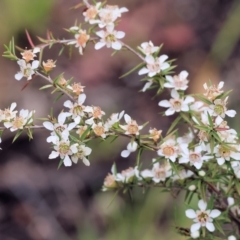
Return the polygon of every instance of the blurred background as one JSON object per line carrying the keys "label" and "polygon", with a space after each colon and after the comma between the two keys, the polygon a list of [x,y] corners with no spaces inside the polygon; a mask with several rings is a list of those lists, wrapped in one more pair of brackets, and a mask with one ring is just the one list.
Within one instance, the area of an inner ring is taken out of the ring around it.
{"label": "blurred background", "polygon": [[[80,240],[84,239],[117,240],[129,239],[150,240],[154,239],[165,240],[187,239],[178,235],[176,227],[188,227],[191,222],[185,219],[181,195],[176,199],[166,193],[161,193],[159,189],[152,189],[144,193],[139,189],[135,189],[132,202],[127,195],[120,194],[116,196],[110,192],[101,193],[101,187],[104,179],[115,161],[119,171],[134,165],[136,155],[132,154],[128,159],[121,158],[120,153],[126,146],[128,140],[120,139],[112,144],[99,142],[92,143],[93,152],[90,158],[91,166],[87,167],[80,163],[69,168],[63,167],[57,170],[58,160],[48,160],[51,149],[46,143],[47,131],[35,130],[34,140],[30,142],[24,134],[12,145],[13,134],[4,133],[0,158],[0,240]],[[239,111],[240,42],[240,2],[236,0],[136,0],[126,1],[108,0],[109,5],[127,6],[129,13],[124,13],[118,29],[126,32],[125,42],[134,47],[145,41],[152,40],[155,45],[164,44],[162,52],[177,60],[176,74],[185,69],[190,73],[189,93],[203,92],[202,84],[210,80],[216,84],[220,81],[225,81],[225,90],[234,89],[230,99],[229,107]],[[130,52],[120,52],[111,57],[111,50],[104,48],[96,52],[90,43],[82,56],[78,54],[76,47],[71,60],[67,50],[58,59],[59,46],[55,46],[49,51],[45,51],[43,60],[52,59],[57,61],[57,67],[52,73],[53,77],[63,72],[66,79],[72,77],[86,87],[87,105],[98,105],[108,114],[124,110],[141,124],[149,121],[149,126],[166,131],[174,117],[166,119],[158,115],[161,110],[156,104],[166,95],[153,99],[154,91],[143,93],[138,91],[144,86],[136,72],[123,79],[118,79],[121,75],[139,63],[139,59]],[[3,44],[8,44],[13,35],[17,46],[30,48],[25,33],[25,28],[29,31],[35,43],[39,43],[35,36],[45,37],[47,28],[57,38],[73,38],[62,28],[68,28],[74,25],[75,20],[82,21],[82,8],[75,10],[69,9],[81,2],[74,0],[43,0],[39,1],[23,0],[0,0],[0,53],[4,51]],[[19,82],[14,79],[14,75],[19,69],[17,64],[1,57],[0,62],[0,109],[8,108],[12,102],[18,102],[18,110],[23,108],[36,111],[36,117],[44,117],[48,115],[52,105],[56,117],[66,98],[52,104],[54,98],[50,95],[50,91],[37,91],[46,82],[38,77],[25,89],[21,90],[25,83],[25,79]],[[153,154],[146,153],[143,157],[146,164],[150,166]],[[231,123],[239,132],[240,129],[237,116]]]}

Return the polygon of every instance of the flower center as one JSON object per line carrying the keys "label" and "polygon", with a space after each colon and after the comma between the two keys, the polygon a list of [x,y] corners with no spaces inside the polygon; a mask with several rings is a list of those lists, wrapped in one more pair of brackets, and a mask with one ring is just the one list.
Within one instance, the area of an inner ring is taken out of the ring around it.
{"label": "flower center", "polygon": [[223,147],[220,147],[219,151],[220,155],[224,158],[226,158],[230,157],[230,151],[227,149]]}
{"label": "flower center", "polygon": [[147,68],[148,68],[150,72],[160,72],[160,64],[159,63],[156,63],[152,64],[147,64]]}
{"label": "flower center", "polygon": [[165,146],[167,147],[164,147],[162,151],[164,152],[162,153],[166,156],[170,156],[169,157],[173,155],[174,155],[175,151],[174,147],[170,146]]}
{"label": "flower center", "polygon": [[197,217],[199,222],[202,223],[206,223],[209,217],[209,216],[205,211],[201,211],[198,215]]}
{"label": "flower center", "polygon": [[28,67],[24,69],[23,72],[23,73],[25,77],[29,77],[30,76],[32,72],[32,68],[30,67]]}
{"label": "flower center", "polygon": [[98,12],[96,8],[97,7],[93,7],[89,8],[86,12],[86,17],[89,19],[94,19],[96,16]]}
{"label": "flower center", "polygon": [[156,178],[161,179],[166,179],[166,171],[164,169],[160,168],[157,169],[153,172],[156,174],[154,174]]}
{"label": "flower center", "polygon": [[194,163],[202,161],[201,160],[201,158],[199,154],[195,153],[191,153],[189,157],[191,162]]}
{"label": "flower center", "polygon": [[214,112],[218,115],[220,115],[224,113],[224,107],[223,106],[219,104],[220,105],[216,105],[214,108]]}
{"label": "flower center", "polygon": [[170,102],[174,109],[180,111],[181,110],[182,102],[180,99],[176,100],[177,99],[170,99]]}
{"label": "flower center", "polygon": [[108,34],[106,37],[106,41],[110,43],[113,42],[117,41],[116,40],[116,38],[114,34]]}
{"label": "flower center", "polygon": [[16,116],[13,122],[13,127],[17,129],[19,129],[23,127],[24,123],[24,119],[20,116],[17,117]]}
{"label": "flower center", "polygon": [[55,126],[55,131],[60,134],[61,133],[66,129],[64,126],[60,125],[56,127]]}
{"label": "flower center", "polygon": [[79,35],[77,39],[78,45],[80,46],[84,46],[88,40],[88,35],[86,33],[83,33],[79,34]]}
{"label": "flower center", "polygon": [[94,133],[98,136],[100,136],[104,134],[105,133],[104,128],[103,126],[95,126],[93,130],[94,130]]}
{"label": "flower center", "polygon": [[59,148],[59,153],[63,155],[67,155],[69,153],[70,147],[67,143],[60,143]]}
{"label": "flower center", "polygon": [[102,115],[102,112],[100,107],[94,107],[93,112],[93,116],[95,119],[99,118],[100,119]]}
{"label": "flower center", "polygon": [[132,121],[128,126],[127,131],[131,134],[136,134],[138,131],[138,126],[135,121]]}
{"label": "flower center", "polygon": [[81,114],[83,111],[83,106],[79,105],[78,105],[74,107],[73,106],[72,113],[76,116],[82,115]]}

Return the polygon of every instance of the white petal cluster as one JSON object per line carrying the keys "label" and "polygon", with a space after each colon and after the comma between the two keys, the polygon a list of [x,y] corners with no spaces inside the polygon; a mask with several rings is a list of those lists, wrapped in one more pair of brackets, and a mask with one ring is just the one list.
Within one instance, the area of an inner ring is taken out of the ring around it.
{"label": "white petal cluster", "polygon": [[220,211],[216,209],[212,210],[207,210],[207,203],[202,200],[199,200],[198,204],[199,210],[195,211],[192,209],[190,209],[186,210],[186,216],[191,219],[195,222],[191,227],[191,232],[193,233],[197,231],[202,227],[206,227],[208,231],[213,232],[215,229],[215,227],[213,223],[213,219],[218,217],[221,213]]}
{"label": "white petal cluster", "polygon": [[165,115],[168,116],[172,115],[176,112],[181,112],[181,111],[185,112],[189,111],[189,104],[193,102],[194,102],[194,98],[190,96],[187,96],[185,99],[180,97],[179,93],[174,89],[172,90],[171,91],[171,97],[173,97],[169,100],[164,100],[160,101],[158,105],[162,107],[169,108],[165,111]]}
{"label": "white petal cluster", "polygon": [[[39,62],[38,60],[34,60],[34,57],[36,57],[36,54],[34,53],[38,53],[40,50],[39,48],[35,48],[32,50],[26,50],[22,53],[21,54],[23,59],[18,60],[17,63],[20,67],[20,71],[16,74],[15,75],[15,79],[19,81],[20,80],[24,77],[28,78],[27,79],[27,80],[31,80],[33,75],[38,67],[39,67]],[[32,63],[29,62],[32,61]]]}

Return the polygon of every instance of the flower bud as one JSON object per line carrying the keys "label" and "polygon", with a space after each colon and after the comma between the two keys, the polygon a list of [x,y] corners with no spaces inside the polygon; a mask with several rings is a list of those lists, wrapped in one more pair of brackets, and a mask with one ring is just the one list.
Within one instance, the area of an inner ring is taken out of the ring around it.
{"label": "flower bud", "polygon": [[202,177],[206,175],[205,171],[202,170],[198,172],[199,176],[203,176]]}
{"label": "flower bud", "polygon": [[196,187],[195,185],[191,185],[187,188],[191,191],[195,191]]}

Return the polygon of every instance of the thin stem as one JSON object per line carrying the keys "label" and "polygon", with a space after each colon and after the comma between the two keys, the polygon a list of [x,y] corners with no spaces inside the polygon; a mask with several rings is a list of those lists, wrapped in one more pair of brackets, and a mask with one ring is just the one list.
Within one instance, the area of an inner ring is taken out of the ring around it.
{"label": "thin stem", "polygon": [[35,73],[38,77],[39,76],[45,80],[47,80],[49,82],[56,88],[60,91],[67,95],[71,100],[74,100],[73,96],[71,95],[65,90],[53,84],[55,83],[53,81],[50,77],[49,75],[48,77],[36,71]]}

